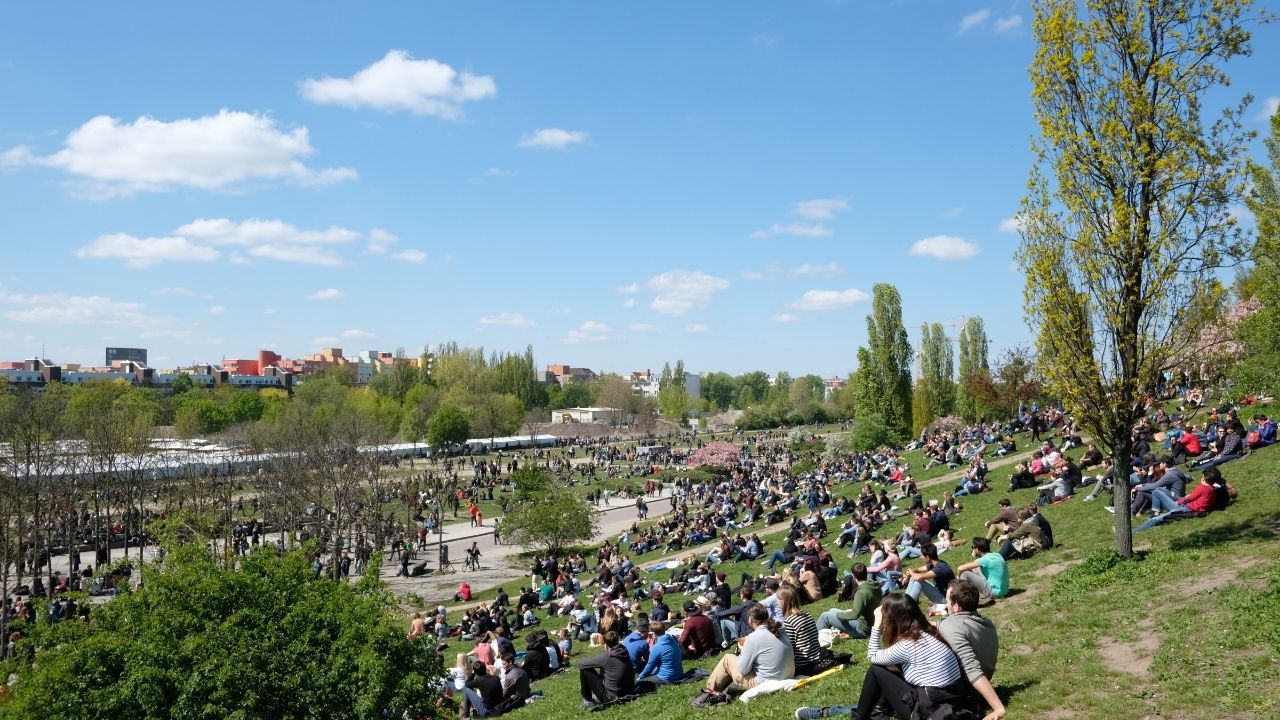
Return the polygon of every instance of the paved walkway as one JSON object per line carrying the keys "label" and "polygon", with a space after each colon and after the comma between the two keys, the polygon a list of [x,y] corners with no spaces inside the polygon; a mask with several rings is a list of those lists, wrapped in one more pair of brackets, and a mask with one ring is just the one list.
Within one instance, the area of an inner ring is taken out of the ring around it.
{"label": "paved walkway", "polygon": [[[516,558],[525,551],[525,547],[509,544],[494,544],[491,519],[483,528],[475,528],[467,521],[445,524],[443,538],[449,548],[455,571],[441,575],[434,573],[414,578],[395,577],[400,564],[391,560],[388,552],[380,569],[380,576],[395,593],[405,595],[414,593],[430,604],[448,604],[462,581],[468,582],[474,594],[505,585],[517,586],[530,576],[519,568]],[[597,512],[600,516],[599,531],[592,544],[615,538],[637,521],[633,499],[614,498]],[[670,486],[663,486],[659,498],[649,498],[650,519],[656,519],[672,511]],[[478,571],[462,571],[462,561],[472,540],[478,543],[482,553],[482,568]],[[993,459],[988,463],[991,472],[1027,458],[1036,447],[1029,447],[1008,456]],[[437,545],[441,536],[433,535],[427,547],[419,551],[417,562],[427,561],[428,569],[437,570]],[[646,566],[695,553],[705,553],[719,541],[713,541],[696,548],[686,548],[672,555],[644,561]],[[918,483],[921,489],[956,482],[964,473],[963,467],[942,476]],[[66,573],[68,566],[66,555],[54,555],[53,569]],[[788,522],[751,530],[762,535],[785,528]],[[113,562],[124,557],[124,549],[113,549],[111,555]],[[154,559],[155,548],[147,548],[145,557],[149,561]],[[138,548],[131,548],[130,557],[138,557]],[[83,555],[82,560],[89,560],[92,555]],[[135,572],[134,581],[140,576]]]}

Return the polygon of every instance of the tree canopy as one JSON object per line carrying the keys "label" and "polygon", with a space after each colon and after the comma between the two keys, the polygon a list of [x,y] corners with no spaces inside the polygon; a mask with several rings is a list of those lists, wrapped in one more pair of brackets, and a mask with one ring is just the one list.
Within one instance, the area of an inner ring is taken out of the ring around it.
{"label": "tree canopy", "polygon": [[[1034,111],[1041,135],[1033,144],[1036,158],[1018,220],[1022,241],[1018,257],[1025,276],[1026,319],[1036,335],[1037,356],[1048,386],[1086,430],[1110,450],[1118,467],[1126,467],[1132,450],[1131,429],[1144,411],[1144,397],[1162,372],[1192,360],[1189,351],[1200,324],[1211,322],[1221,294],[1214,272],[1237,256],[1244,243],[1228,206],[1243,190],[1243,152],[1249,136],[1240,123],[1247,103],[1229,107],[1207,125],[1202,115],[1204,95],[1230,83],[1222,65],[1233,57],[1251,52],[1249,24],[1255,17],[1251,0],[1036,0],[1033,32],[1038,48],[1030,70]],[[1133,552],[1129,513],[1116,512],[1116,550],[1126,558]],[[1124,483],[1115,483],[1118,506],[1128,501]]]}
{"label": "tree canopy", "polygon": [[190,547],[173,550],[158,568],[146,570],[144,587],[93,608],[93,624],[67,622],[24,627],[23,645],[34,653],[34,663],[20,667],[10,700],[0,705],[0,719],[83,718],[87,720],[193,718],[344,718],[377,719],[400,716],[407,711],[432,716],[441,666],[432,640],[409,642],[394,615],[395,602],[376,582],[366,579],[357,584],[314,579],[304,554],[260,551],[242,559],[238,569],[225,569],[202,548]]}

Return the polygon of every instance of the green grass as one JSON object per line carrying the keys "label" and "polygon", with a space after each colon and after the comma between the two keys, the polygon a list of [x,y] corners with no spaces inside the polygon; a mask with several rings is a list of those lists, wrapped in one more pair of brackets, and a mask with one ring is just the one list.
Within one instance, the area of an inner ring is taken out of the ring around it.
{"label": "green grass", "polygon": [[[1280,716],[1280,490],[1280,448],[1273,447],[1221,467],[1225,477],[1240,489],[1240,499],[1225,512],[1163,526],[1134,536],[1139,558],[1118,563],[1111,556],[1111,515],[1103,511],[1101,501],[1083,503],[1083,495],[1043,511],[1054,527],[1057,547],[1029,559],[1013,561],[1010,567],[1015,594],[983,612],[993,618],[1001,634],[1001,656],[995,684],[1010,706],[1008,718],[1072,717],[1126,720],[1151,716],[1190,718],[1268,718]],[[841,674],[799,691],[701,711],[690,708],[687,700],[699,690],[693,686],[672,687],[608,712],[619,720],[708,717],[784,718],[800,705],[846,704],[855,701],[865,668],[865,641],[839,641],[836,650],[853,653],[856,662]],[[532,718],[580,715],[577,673],[569,672],[535,684],[546,696],[521,713]],[[984,520],[995,514],[997,500],[1006,494],[993,492],[965,499],[965,510],[952,520],[966,538],[980,533]],[[755,574],[764,569],[757,563],[723,564],[732,585],[741,571]],[[954,565],[969,560],[967,548],[943,556]],[[1028,488],[1011,496],[1015,502],[1031,502],[1037,491]],[[807,608],[815,615],[835,603],[826,599]],[[946,483],[925,490],[926,498],[940,497]],[[853,562],[840,552],[837,557],[842,572]],[[564,623],[547,619],[543,627],[554,630]],[[1006,473],[993,470],[996,488]],[[714,661],[689,664],[710,669]],[[588,650],[575,645],[579,657]]]}

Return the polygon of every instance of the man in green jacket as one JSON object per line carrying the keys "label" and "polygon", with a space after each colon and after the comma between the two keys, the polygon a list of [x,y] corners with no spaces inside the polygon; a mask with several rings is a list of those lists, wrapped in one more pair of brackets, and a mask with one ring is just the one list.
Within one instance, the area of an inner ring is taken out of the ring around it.
{"label": "man in green jacket", "polygon": [[864,563],[856,563],[851,570],[858,585],[852,599],[852,606],[848,609],[832,608],[821,614],[815,623],[819,630],[830,628],[835,628],[854,638],[866,638],[873,623],[873,613],[880,603],[882,596],[881,586],[875,582],[867,582],[867,569]]}

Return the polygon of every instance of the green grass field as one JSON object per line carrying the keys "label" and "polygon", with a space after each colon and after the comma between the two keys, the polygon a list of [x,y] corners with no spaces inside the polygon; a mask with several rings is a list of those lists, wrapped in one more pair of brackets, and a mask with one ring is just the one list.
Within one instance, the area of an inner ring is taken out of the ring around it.
{"label": "green grass field", "polygon": [[[1001,633],[1001,656],[995,684],[1009,706],[1009,718],[1271,718],[1280,716],[1280,489],[1280,449],[1270,448],[1221,467],[1225,477],[1240,489],[1240,499],[1227,511],[1167,525],[1134,536],[1139,559],[1118,565],[1110,556],[1112,516],[1103,510],[1103,501],[1083,503],[1083,495],[1043,511],[1054,527],[1057,547],[1032,558],[1010,562],[1014,594],[983,612],[994,619]],[[798,706],[853,703],[865,671],[865,641],[842,640],[835,649],[853,653],[856,662],[839,675],[800,690],[701,711],[690,708],[687,700],[699,690],[693,686],[672,687],[607,712],[619,719],[717,717],[784,718]],[[571,671],[535,684],[546,696],[519,713],[532,717],[559,717],[581,713],[577,674]],[[978,535],[1004,493],[992,492],[965,499],[965,509],[952,520],[962,538]],[[756,574],[764,569],[756,562],[722,565],[732,585],[741,572]],[[968,549],[960,548],[943,555],[953,566],[969,560]],[[1011,496],[1015,502],[1030,502],[1037,491],[1028,488]],[[1001,489],[1007,468],[992,470],[992,485]],[[835,603],[826,599],[807,608],[815,615]],[[926,498],[940,497],[948,483],[926,489]],[[842,572],[854,562],[839,552],[837,557]],[[543,626],[552,630],[564,624],[548,619]],[[466,648],[454,642],[445,657]],[[671,597],[668,604],[675,608],[684,597]],[[695,665],[710,669],[714,661],[704,661]],[[575,656],[589,651],[579,644]]]}

